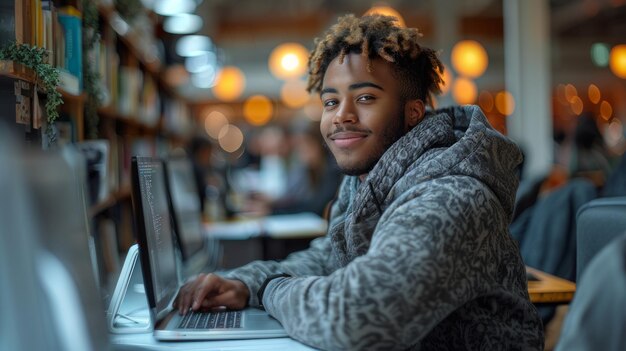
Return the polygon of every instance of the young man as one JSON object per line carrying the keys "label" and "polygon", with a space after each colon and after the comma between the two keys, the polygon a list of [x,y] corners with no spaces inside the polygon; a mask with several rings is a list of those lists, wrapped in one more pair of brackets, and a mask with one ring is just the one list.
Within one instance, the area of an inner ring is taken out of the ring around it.
{"label": "young man", "polygon": [[220,277],[213,274],[201,276],[181,290],[176,304],[183,314],[188,309],[223,305],[232,308],[261,305],[284,325],[290,336],[306,344],[323,349],[520,350],[543,350],[542,324],[528,296],[525,269],[517,247],[508,231],[517,185],[515,170],[521,160],[520,149],[492,128],[478,108],[470,106],[426,112],[424,106],[439,89],[443,67],[433,50],[419,46],[417,30],[396,27],[392,17],[370,16],[359,18],[349,15],[342,18],[318,41],[310,59],[309,89],[320,93],[324,108],[320,129],[340,168],[347,174],[332,208],[327,236],[314,240],[308,250],[293,254],[281,262],[254,262]]}

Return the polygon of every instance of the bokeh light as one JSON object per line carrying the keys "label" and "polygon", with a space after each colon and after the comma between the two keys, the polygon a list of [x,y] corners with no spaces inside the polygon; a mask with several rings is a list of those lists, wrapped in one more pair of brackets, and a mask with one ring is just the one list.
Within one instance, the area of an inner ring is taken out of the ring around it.
{"label": "bokeh light", "polygon": [[460,77],[455,80],[452,88],[452,92],[454,100],[459,104],[470,104],[474,103],[477,97],[477,89],[475,84],[472,80],[465,78]]}
{"label": "bokeh light", "polygon": [[300,77],[306,72],[309,53],[305,47],[297,43],[284,43],[275,48],[270,55],[268,65],[271,73],[276,77],[280,79],[287,79]]}
{"label": "bokeh light", "polygon": [[227,152],[232,153],[238,150],[241,146],[243,142],[243,134],[240,129],[236,126],[231,124],[226,124],[221,130],[218,137],[219,139],[219,144],[223,150]]}
{"label": "bokeh light", "polygon": [[579,98],[581,97],[575,96],[572,99],[571,104],[571,108],[573,112],[577,115],[579,115],[583,112],[584,106],[582,99]]}
{"label": "bokeh light", "polygon": [[495,105],[498,112],[504,115],[511,115],[515,110],[515,102],[514,98],[510,92],[506,91],[501,91],[496,94],[495,101]]}
{"label": "bokeh light", "polygon": [[571,105],[573,102],[575,97],[578,97],[578,93],[576,87],[571,84],[567,84],[565,87],[565,97],[568,103],[569,102]]}
{"label": "bokeh light", "polygon": [[597,104],[600,101],[601,97],[601,93],[598,87],[594,84],[590,84],[588,88],[588,95],[589,99],[593,104]]}
{"label": "bokeh light", "polygon": [[488,59],[487,52],[481,44],[473,40],[463,40],[454,45],[451,56],[452,65],[457,72],[465,77],[474,78],[481,76],[485,71],[488,65]]}
{"label": "bokeh light", "polygon": [[221,109],[216,109],[208,108],[203,113],[205,132],[212,138],[217,140],[219,137],[219,133],[222,128],[229,123],[228,119],[225,113]]}
{"label": "bokeh light", "polygon": [[610,54],[610,51],[608,45],[604,43],[594,43],[591,47],[591,57],[592,61],[596,66],[600,67],[604,67],[608,66]]}
{"label": "bokeh light", "polygon": [[619,78],[626,79],[626,44],[615,45],[611,50],[610,55],[609,65],[612,72]]}
{"label": "bokeh light", "polygon": [[375,5],[366,11],[364,15],[368,15],[377,14],[395,17],[398,27],[407,27],[404,20],[398,11],[389,6],[383,5]]}
{"label": "bokeh light", "polygon": [[232,101],[240,97],[245,87],[245,77],[243,73],[239,68],[232,66],[226,66],[217,74],[216,83],[212,90],[215,97],[223,101]]}
{"label": "bokeh light", "polygon": [[299,80],[290,80],[286,81],[282,88],[280,93],[282,102],[287,106],[295,109],[303,107],[308,101],[310,96],[306,89],[307,85],[305,81]]}
{"label": "bokeh light", "polygon": [[269,98],[262,95],[254,95],[246,100],[243,106],[243,114],[246,121],[252,125],[256,126],[260,126],[266,124],[272,117],[274,109],[273,110],[273,105]]}
{"label": "bokeh light", "polygon": [[604,102],[603,100],[600,106],[600,115],[603,119],[608,121],[611,117],[613,113],[613,109],[611,105],[608,101],[605,100]]}

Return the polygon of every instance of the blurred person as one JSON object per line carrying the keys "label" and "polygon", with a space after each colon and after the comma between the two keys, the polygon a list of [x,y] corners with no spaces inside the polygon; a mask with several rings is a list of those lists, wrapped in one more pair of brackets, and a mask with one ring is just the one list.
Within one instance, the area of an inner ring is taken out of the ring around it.
{"label": "blurred person", "polygon": [[289,165],[287,173],[285,190],[283,195],[273,200],[269,198],[258,196],[248,203],[249,208],[261,213],[281,214],[307,212],[312,212],[322,216],[326,207],[335,195],[341,181],[341,173],[325,145],[319,130],[319,123],[307,122],[306,126],[297,126],[290,136],[294,156]]}
{"label": "blurred person", "polygon": [[508,231],[518,179],[514,171],[522,160],[518,147],[491,127],[477,106],[456,107],[426,112],[425,104],[432,105],[432,95],[439,94],[443,67],[434,50],[418,45],[419,33],[416,29],[397,27],[393,17],[375,15],[358,18],[347,14],[317,41],[309,61],[309,90],[319,93],[324,107],[320,130],[340,169],[345,174],[336,201],[332,205],[327,236],[313,240],[309,249],[291,255],[283,261],[257,261],[222,275],[200,275],[181,289],[175,303],[180,312],[220,306],[236,309],[249,305],[263,308],[280,321],[291,337],[311,346],[324,349],[507,350],[543,350],[543,329],[535,308],[529,300],[525,268],[516,245]]}
{"label": "blurred person", "polygon": [[196,181],[202,214],[206,214],[207,199],[207,195],[215,197],[225,196],[220,192],[224,191],[225,185],[225,181],[216,161],[216,153],[214,144],[208,138],[201,136],[197,136],[192,138],[188,146],[188,153],[192,161],[195,181]]}

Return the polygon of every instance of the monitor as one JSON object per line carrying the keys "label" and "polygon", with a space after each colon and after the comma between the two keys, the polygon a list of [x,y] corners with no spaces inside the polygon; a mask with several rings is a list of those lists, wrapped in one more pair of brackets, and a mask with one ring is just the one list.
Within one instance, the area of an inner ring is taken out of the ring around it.
{"label": "monitor", "polygon": [[194,176],[192,163],[187,157],[181,156],[175,156],[168,159],[166,163],[166,174],[168,186],[168,191],[171,207],[172,218],[174,226],[181,252],[183,261],[187,262],[196,256],[207,257],[206,244],[201,218],[201,209],[197,186]]}
{"label": "monitor", "polygon": [[[168,203],[164,166],[161,160],[153,158],[136,156],[131,159],[131,194],[134,214],[137,226],[137,237],[139,246],[141,266],[149,304],[152,311],[164,311],[177,291],[178,283],[177,267],[174,246],[174,240]],[[154,321],[158,316],[153,316]]]}

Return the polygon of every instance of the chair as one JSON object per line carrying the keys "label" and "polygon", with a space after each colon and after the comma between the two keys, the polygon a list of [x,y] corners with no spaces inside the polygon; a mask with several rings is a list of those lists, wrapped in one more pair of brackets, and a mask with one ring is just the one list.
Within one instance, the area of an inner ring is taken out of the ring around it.
{"label": "chair", "polygon": [[601,198],[590,201],[581,207],[577,214],[577,271],[576,276],[578,280],[591,259],[605,246],[613,239],[626,231],[626,196],[622,197]]}

